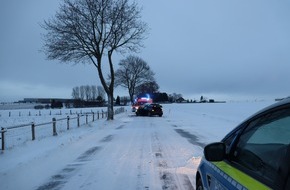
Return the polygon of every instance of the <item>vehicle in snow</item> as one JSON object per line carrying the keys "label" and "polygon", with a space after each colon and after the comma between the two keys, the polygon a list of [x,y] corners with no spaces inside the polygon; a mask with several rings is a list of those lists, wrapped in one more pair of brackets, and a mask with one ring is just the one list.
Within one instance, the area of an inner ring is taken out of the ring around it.
{"label": "vehicle in snow", "polygon": [[160,104],[152,103],[147,103],[143,105],[139,107],[140,108],[136,110],[136,115],[139,116],[150,116],[159,115],[157,116],[162,117],[163,113],[162,106]]}
{"label": "vehicle in snow", "polygon": [[207,145],[204,149],[204,157],[201,161],[196,174],[196,190],[211,189],[258,189],[260,190],[265,189],[290,190],[290,180],[289,176],[290,170],[290,97],[264,109],[245,120],[227,135],[219,142]]}
{"label": "vehicle in snow", "polygon": [[132,106],[132,112],[136,112],[136,109],[137,111],[139,107],[147,103],[153,103],[152,97],[151,99],[150,96],[147,94],[148,95],[136,98]]}

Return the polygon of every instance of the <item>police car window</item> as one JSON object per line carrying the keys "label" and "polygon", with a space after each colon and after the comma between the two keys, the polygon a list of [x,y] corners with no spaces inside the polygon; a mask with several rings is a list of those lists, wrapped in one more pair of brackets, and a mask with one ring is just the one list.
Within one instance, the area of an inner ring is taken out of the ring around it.
{"label": "police car window", "polygon": [[286,152],[290,142],[290,110],[284,110],[278,111],[261,117],[251,122],[241,136],[234,152],[234,161],[246,168],[250,170],[256,175],[260,176],[274,183],[274,179],[281,178],[281,161],[285,158]]}
{"label": "police car window", "polygon": [[241,129],[234,131],[232,134],[225,139],[224,139],[223,143],[224,142],[226,146],[226,153],[228,154],[230,150],[231,145],[233,144],[236,137],[239,133],[240,133]]}

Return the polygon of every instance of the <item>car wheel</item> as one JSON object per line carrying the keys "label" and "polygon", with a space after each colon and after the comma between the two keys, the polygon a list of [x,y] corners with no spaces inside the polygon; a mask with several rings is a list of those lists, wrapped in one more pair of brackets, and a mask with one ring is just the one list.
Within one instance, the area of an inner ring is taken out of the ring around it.
{"label": "car wheel", "polygon": [[201,179],[199,178],[196,184],[196,190],[204,190]]}

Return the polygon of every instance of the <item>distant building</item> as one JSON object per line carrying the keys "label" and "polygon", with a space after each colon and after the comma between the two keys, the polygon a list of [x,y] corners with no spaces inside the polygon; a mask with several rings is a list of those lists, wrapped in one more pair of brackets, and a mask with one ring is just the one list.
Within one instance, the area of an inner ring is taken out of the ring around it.
{"label": "distant building", "polygon": [[183,98],[181,97],[175,100],[177,101],[175,102],[180,103],[186,103],[186,100]]}

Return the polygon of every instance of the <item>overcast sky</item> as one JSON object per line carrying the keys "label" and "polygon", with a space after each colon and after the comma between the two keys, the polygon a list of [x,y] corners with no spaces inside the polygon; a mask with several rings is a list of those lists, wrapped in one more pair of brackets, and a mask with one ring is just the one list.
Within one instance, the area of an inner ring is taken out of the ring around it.
{"label": "overcast sky", "polygon": [[[198,99],[202,95],[210,98],[227,100],[250,99],[270,99],[290,96],[290,0],[184,0],[180,1],[174,0],[138,0],[139,5],[143,7],[142,18],[150,27],[148,39],[144,41],[145,46],[137,56],[145,60],[156,74],[155,76],[161,92],[174,93],[180,93],[187,99]],[[96,69],[91,65],[82,65],[64,64],[57,61],[47,61],[44,54],[40,52],[43,42],[40,34],[46,32],[38,25],[53,16],[59,7],[61,0],[1,0],[0,6],[0,102],[18,100],[29,97],[38,97],[71,98],[72,87],[83,85],[100,85]],[[117,88],[114,95],[127,95],[126,90]],[[114,57],[116,69],[120,59],[124,58],[130,54]]]}

